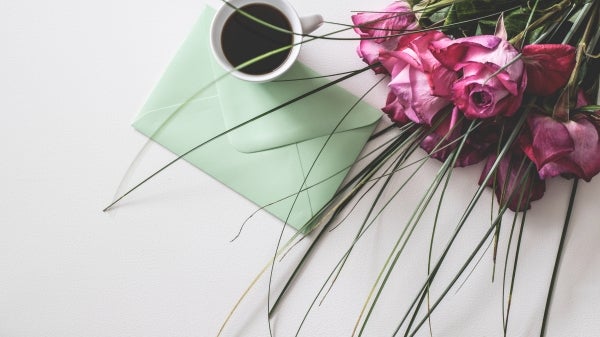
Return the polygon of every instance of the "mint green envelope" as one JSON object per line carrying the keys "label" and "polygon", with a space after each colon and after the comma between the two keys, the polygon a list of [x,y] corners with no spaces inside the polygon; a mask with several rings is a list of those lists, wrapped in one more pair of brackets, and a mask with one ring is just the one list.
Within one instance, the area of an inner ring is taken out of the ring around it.
{"label": "mint green envelope", "polygon": [[[266,206],[267,211],[298,229],[326,204],[334,194],[372,132],[380,116],[380,112],[362,101],[350,111],[358,98],[338,86],[332,86],[222,136],[186,156],[186,160],[260,206]],[[179,155],[218,134],[327,82],[323,79],[266,83],[261,84],[246,82],[228,75],[183,106],[184,102],[202,88],[208,85],[224,72],[214,61],[210,50],[208,33],[214,10],[206,7],[197,23],[159,82],[133,124],[136,129],[171,151]],[[305,78],[318,75],[298,61],[284,77],[291,78]],[[309,188],[300,193],[290,215],[292,204],[305,179]],[[335,128],[336,131],[326,144],[327,139]],[[316,163],[306,178],[307,174],[316,158]]]}

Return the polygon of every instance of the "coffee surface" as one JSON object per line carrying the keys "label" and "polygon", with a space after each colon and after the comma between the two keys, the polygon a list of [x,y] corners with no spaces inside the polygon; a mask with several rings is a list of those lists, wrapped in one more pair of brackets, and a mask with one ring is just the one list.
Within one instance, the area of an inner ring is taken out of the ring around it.
{"label": "coffee surface", "polygon": [[[225,22],[221,38],[222,50],[228,61],[235,67],[247,61],[276,49],[291,45],[293,40],[293,35],[275,30],[253,20],[236,11]],[[270,24],[291,32],[291,25],[286,17],[277,9],[272,6],[264,4],[250,4],[239,8],[241,10],[257,18]],[[292,49],[275,54],[239,70],[245,73],[255,75],[261,75],[271,72],[284,63]]]}

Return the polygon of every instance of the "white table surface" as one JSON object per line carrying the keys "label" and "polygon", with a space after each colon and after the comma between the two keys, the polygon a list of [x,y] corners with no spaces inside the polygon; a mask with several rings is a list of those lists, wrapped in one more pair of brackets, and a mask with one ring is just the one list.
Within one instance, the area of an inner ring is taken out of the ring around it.
{"label": "white table surface", "polygon": [[[135,0],[74,1],[70,0],[40,1],[0,1],[0,95],[2,103],[0,131],[0,314],[0,337],[118,337],[215,336],[224,318],[249,283],[272,256],[282,223],[263,212],[254,217],[234,243],[229,242],[255,206],[185,162],[180,162],[143,187],[110,213],[100,211],[111,199],[124,172],[146,139],[130,127],[130,123],[198,17],[204,1],[179,0],[154,2]],[[548,337],[600,336],[600,232],[597,196],[600,189],[600,177],[581,184],[554,300]],[[402,228],[424,185],[440,166],[437,162],[428,162],[413,183],[378,220],[374,229],[362,240],[326,301],[310,315],[300,336],[349,336],[359,310],[385,257]],[[571,183],[558,178],[549,183],[545,199],[535,203],[525,228],[508,336],[537,336]],[[501,336],[501,277],[491,282],[493,264],[490,250],[459,292],[454,289],[435,313],[432,322],[434,336]],[[328,237],[300,276],[272,323],[275,336],[293,336],[308,303],[353,237],[365,212],[364,207]],[[427,215],[408,247],[365,336],[388,336],[418,286],[424,279],[431,215]],[[223,336],[267,336],[266,305],[266,279],[262,277],[225,330]],[[355,69],[363,65],[354,54],[355,42],[318,43],[305,45],[300,58],[323,74]],[[388,2],[292,0],[299,13],[321,13],[328,20],[348,23],[351,10],[378,10]],[[449,280],[456,265],[462,261],[489,224],[489,213],[482,211],[473,216],[449,261],[431,295],[439,294],[443,282]],[[443,211],[446,219],[456,218],[477,186],[481,166],[457,170]],[[157,146],[146,152],[130,184],[174,157]],[[292,265],[312,238],[305,239],[275,270],[274,288],[279,288]],[[342,84],[357,95],[363,93],[376,78],[368,74]],[[454,226],[450,221],[439,229],[436,255]],[[379,107],[386,96],[384,87],[366,100]],[[503,262],[510,221],[502,231],[499,260]],[[492,193],[487,192],[481,209],[485,210]],[[430,336],[427,328],[417,336]]]}

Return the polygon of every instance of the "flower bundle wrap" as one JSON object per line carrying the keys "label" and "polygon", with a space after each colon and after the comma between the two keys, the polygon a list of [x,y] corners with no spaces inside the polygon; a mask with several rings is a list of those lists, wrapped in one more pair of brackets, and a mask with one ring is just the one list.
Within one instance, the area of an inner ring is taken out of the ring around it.
{"label": "flower bundle wrap", "polygon": [[[442,30],[422,29],[408,2],[400,1],[390,5],[380,13],[357,13],[352,19],[361,38],[357,54],[378,73],[390,74],[389,93],[383,110],[398,126],[413,122],[428,131],[419,144],[431,156],[443,162],[456,149],[459,137],[467,137],[455,165],[466,166],[486,161],[482,177],[486,176],[495,161],[499,160],[497,174],[486,185],[493,188],[500,203],[505,204],[514,211],[521,211],[530,207],[530,201],[541,199],[545,190],[545,180],[554,176],[575,177],[588,181],[600,171],[600,111],[571,112],[568,103],[570,91],[578,90],[577,103],[572,110],[588,105],[589,100],[581,90],[573,87],[570,81],[575,70],[577,49],[566,43],[539,43],[519,44],[508,39],[503,15],[497,21],[494,34],[484,34],[455,38]],[[513,131],[519,132],[518,141],[511,145],[509,153],[503,158],[498,158],[498,149],[505,145],[506,135]],[[523,174],[530,174],[531,189],[524,197],[512,192],[518,187]],[[517,161],[536,167],[536,174],[515,171]],[[527,113],[527,122],[520,130],[514,130],[516,121]],[[480,122],[476,129],[466,134],[470,120]],[[537,103],[553,101],[554,108]],[[567,99],[567,107],[561,106],[563,99]],[[512,195],[514,199],[508,200],[506,195]]]}

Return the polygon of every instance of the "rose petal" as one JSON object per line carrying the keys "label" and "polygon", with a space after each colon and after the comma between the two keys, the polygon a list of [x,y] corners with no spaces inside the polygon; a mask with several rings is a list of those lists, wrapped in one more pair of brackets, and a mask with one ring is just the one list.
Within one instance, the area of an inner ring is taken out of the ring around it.
{"label": "rose petal", "polygon": [[[493,188],[497,199],[501,206],[507,204],[509,209],[516,212],[525,210],[531,207],[530,202],[540,199],[543,195],[545,191],[545,182],[539,178],[537,174],[532,174],[527,168],[528,164],[526,159],[523,163],[523,154],[519,152],[510,152],[501,158],[496,171],[487,182],[486,186]],[[480,185],[484,183],[485,179],[490,172],[497,159],[497,155],[493,154],[489,156],[479,181]],[[527,191],[528,185],[532,187]],[[524,189],[522,183],[526,184]],[[525,179],[524,175],[529,175]]]}
{"label": "rose petal", "polygon": [[456,73],[440,65],[432,66],[429,78],[429,83],[433,95],[441,97],[448,99],[451,99],[452,93],[452,88],[451,84],[456,81],[457,77]]}
{"label": "rose petal", "polygon": [[397,124],[401,125],[405,125],[406,123],[410,122],[410,120],[405,113],[405,108],[401,104],[397,97],[394,93],[390,91],[387,96],[386,105],[381,110],[388,115],[391,120]]}
{"label": "rose petal", "polygon": [[[434,122],[438,126],[429,133],[419,145],[434,158],[444,162],[462,142],[461,136],[465,134],[468,126],[464,119],[460,119],[461,113],[455,106],[452,111],[450,116],[446,116],[443,120]],[[462,147],[455,164],[456,167],[463,167],[475,164],[486,158],[493,143],[488,141],[489,134],[486,127],[481,127],[479,132],[476,130],[472,130]]]}
{"label": "rose petal", "polygon": [[455,73],[441,67],[440,63],[432,56],[427,46],[434,39],[448,39],[443,33],[432,31],[405,36],[400,39],[396,50],[381,52],[379,57],[382,64],[392,76],[389,87],[396,97],[399,105],[404,108],[403,112],[406,117],[418,124],[430,125],[433,119],[439,111],[450,103],[448,89],[438,90],[442,95],[437,95],[438,91],[436,88],[449,88],[456,77]]}
{"label": "rose petal", "polygon": [[524,90],[527,83],[527,77],[524,71],[523,63],[518,57],[518,51],[507,41],[492,35],[481,35],[452,40],[441,39],[431,42],[430,47],[431,54],[444,66],[457,72],[462,71],[462,78],[454,83],[452,87],[451,99],[467,118],[474,119],[484,119],[499,116],[511,116],[515,114],[521,105]]}
{"label": "rose petal", "polygon": [[455,107],[450,115],[444,116],[443,120],[439,121],[440,124],[434,129],[432,129],[428,135],[421,141],[420,146],[433,157],[443,162],[447,159],[457,146],[455,141],[461,134],[461,129],[457,123],[460,112]]}
{"label": "rose petal", "polygon": [[[381,51],[384,50],[380,44],[376,43],[372,40],[361,40],[357,49],[357,53],[363,60],[367,65],[372,65],[379,61],[379,56]],[[377,74],[386,73],[386,69],[382,66],[378,66],[373,69]]]}
{"label": "rose petal", "polygon": [[[362,38],[357,51],[358,54],[367,64],[372,65],[379,61],[379,56],[380,52],[388,50],[393,50],[397,45],[399,38],[399,34],[405,31],[417,29],[418,25],[416,18],[410,9],[410,5],[403,1],[393,3],[388,6],[380,13],[360,13],[352,16],[355,31]],[[377,73],[386,73],[384,67],[377,67],[373,69]]]}
{"label": "rose petal", "polygon": [[493,117],[497,115],[511,116],[517,110],[511,105],[514,100],[521,102],[521,96],[509,96],[510,92],[505,87],[503,82],[496,77],[490,77],[495,71],[486,64],[472,64],[468,66],[478,71],[470,71],[471,76],[466,77],[456,82],[452,87],[453,101],[459,109],[461,109],[467,118],[474,119],[481,119]]}
{"label": "rose petal", "polygon": [[450,104],[450,100],[441,97],[433,96],[431,88],[429,85],[429,76],[422,72],[412,69],[411,69],[409,77],[411,85],[412,107],[419,119],[420,124],[432,125],[432,120],[441,109]]}
{"label": "rose petal", "polygon": [[531,151],[530,158],[536,165],[540,169],[548,163],[568,154],[574,150],[574,144],[566,126],[550,117],[535,113],[529,116],[527,120],[531,135]]}
{"label": "rose petal", "polygon": [[361,36],[376,37],[381,38],[374,41],[380,44],[383,40],[391,35],[395,35],[402,32],[403,30],[416,28],[416,18],[412,12],[409,5],[403,1],[396,1],[389,5],[382,11],[378,13],[360,13],[356,14],[351,17],[355,27],[354,28],[355,32]]}
{"label": "rose petal", "polygon": [[554,160],[548,162],[539,169],[540,177],[545,178],[553,177],[557,175],[573,175],[588,181],[594,176],[600,172],[600,138],[598,134],[598,128],[583,115],[580,115],[573,120],[563,123],[567,130],[573,142],[573,151]]}
{"label": "rose petal", "polygon": [[496,36],[488,35],[480,35],[467,38],[463,38],[454,40],[441,40],[431,42],[430,50],[434,57],[440,61],[445,66],[455,71],[459,70],[464,66],[466,62],[479,60],[485,58],[490,51],[497,47],[502,40]]}
{"label": "rose petal", "polygon": [[575,59],[576,49],[572,46],[565,44],[531,44],[525,46],[522,51],[524,61],[528,79],[527,91],[535,95],[547,96],[553,94],[560,88],[566,85],[575,65]]}

